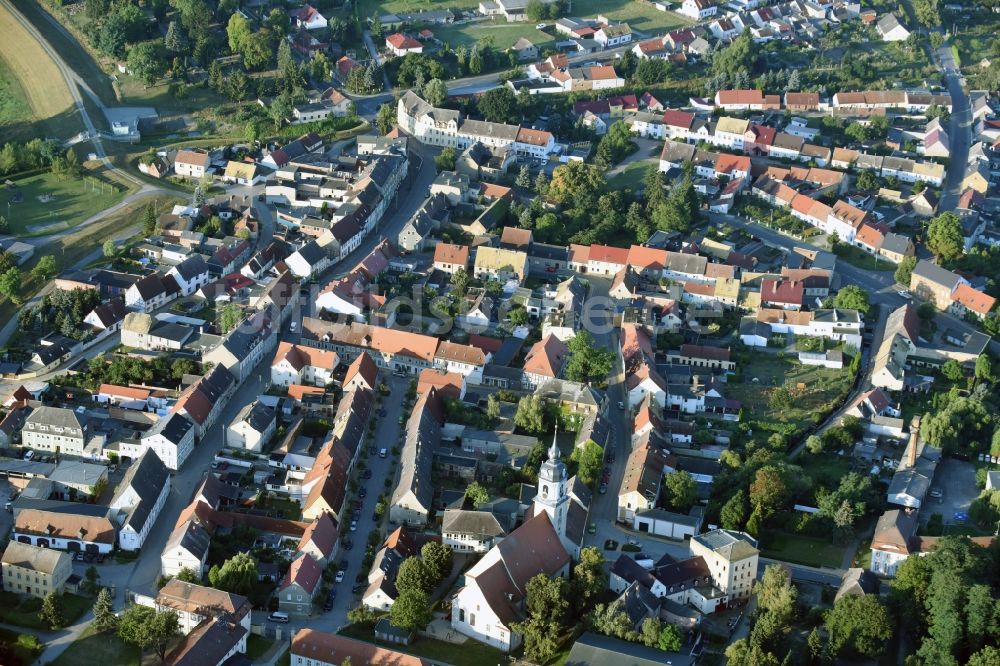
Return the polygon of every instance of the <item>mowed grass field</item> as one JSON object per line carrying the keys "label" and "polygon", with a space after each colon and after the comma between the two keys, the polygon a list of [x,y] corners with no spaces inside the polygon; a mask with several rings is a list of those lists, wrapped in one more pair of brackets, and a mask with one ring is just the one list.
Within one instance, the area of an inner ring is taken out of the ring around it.
{"label": "mowed grass field", "polygon": [[[102,192],[100,183],[94,183],[89,179],[70,178],[61,180],[49,172],[16,181],[13,187],[0,189],[0,214],[7,215],[9,202],[9,222],[11,233],[18,235],[37,235],[57,232],[76,225],[93,215],[115,204],[125,196],[125,192],[120,185],[113,187],[106,183]],[[17,191],[21,193],[19,202],[15,202]]]}
{"label": "mowed grass field", "polygon": [[0,59],[0,126],[16,122],[30,121],[34,116],[26,95],[19,81],[4,61]]}
{"label": "mowed grass field", "polygon": [[[66,114],[73,109],[73,100],[63,78],[55,64],[37,42],[6,9],[0,7],[0,68],[6,81],[16,83],[15,87],[4,86],[0,93],[0,132],[9,123],[63,117],[66,138],[83,128],[75,113]],[[19,90],[23,102],[19,103],[17,99],[9,104],[5,94],[8,88],[15,93]],[[30,117],[23,116],[25,104],[30,111]],[[8,116],[7,112],[20,112],[21,117]]]}
{"label": "mowed grass field", "polygon": [[[567,15],[585,18],[593,18],[600,14],[612,20],[627,22],[633,28],[651,37],[692,23],[674,12],[662,12],[644,0],[574,0]],[[553,47],[555,40],[551,19],[545,21],[549,27],[546,32],[535,30],[533,22],[509,23],[501,17],[492,21],[446,26],[432,26],[436,37],[454,47],[474,44],[485,36],[493,35],[496,48],[506,49],[521,37],[527,37],[541,49]],[[475,9],[479,4],[474,0],[393,0],[377,3],[373,0],[362,0],[359,12],[362,16],[400,12],[412,12],[447,9],[464,10]]]}

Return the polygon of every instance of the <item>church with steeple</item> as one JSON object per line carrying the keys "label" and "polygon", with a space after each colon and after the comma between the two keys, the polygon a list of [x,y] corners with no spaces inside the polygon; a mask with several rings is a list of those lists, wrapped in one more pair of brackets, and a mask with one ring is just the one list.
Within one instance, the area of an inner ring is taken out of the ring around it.
{"label": "church with steeple", "polygon": [[465,575],[465,584],[452,599],[451,627],[456,631],[504,651],[514,650],[521,642],[521,636],[512,631],[512,624],[524,619],[524,603],[528,581],[539,573],[551,577],[568,576],[574,560],[579,560],[589,514],[591,491],[576,477],[569,477],[554,437],[546,459],[540,466],[536,494],[525,514],[524,522],[485,554]]}
{"label": "church with steeple", "polygon": [[544,512],[548,514],[551,523],[567,551],[575,560],[579,559],[580,551],[585,534],[592,492],[576,477],[568,477],[565,464],[561,460],[561,455],[554,436],[546,459],[540,466],[536,493],[530,512],[532,516]]}

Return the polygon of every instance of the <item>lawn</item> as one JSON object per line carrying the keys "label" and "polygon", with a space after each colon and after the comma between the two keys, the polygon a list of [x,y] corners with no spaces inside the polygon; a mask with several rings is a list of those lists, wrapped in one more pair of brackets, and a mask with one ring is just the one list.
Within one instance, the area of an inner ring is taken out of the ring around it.
{"label": "lawn", "polygon": [[628,163],[623,170],[607,179],[608,190],[621,190],[630,189],[634,191],[642,187],[644,179],[650,167],[657,168],[658,165],[653,160],[639,160]]}
{"label": "lawn", "polygon": [[112,206],[123,198],[125,193],[120,185],[103,184],[91,178],[80,179],[74,178],[61,179],[50,172],[15,181],[14,186],[3,190],[4,203],[9,203],[8,207],[0,206],[0,214],[7,214],[11,232],[16,235],[43,235],[57,232],[76,225],[97,213]]}
{"label": "lawn", "polygon": [[833,453],[823,453],[818,455],[808,454],[797,457],[795,461],[812,480],[812,487],[824,487],[830,489],[835,488],[839,483],[840,479],[850,471],[850,458],[846,456],[839,456]]}
{"label": "lawn", "polygon": [[0,629],[0,644],[9,646],[17,659],[25,666],[34,662],[35,658],[43,651],[43,646],[36,637],[26,634],[21,634],[5,629]]}
{"label": "lawn", "polygon": [[897,265],[884,258],[879,258],[857,247],[841,243],[837,245],[836,254],[839,258],[863,270],[894,271]]}
{"label": "lawn", "polygon": [[[73,67],[74,71],[85,80],[90,89],[107,105],[116,105],[119,101],[112,84],[112,79],[78,38],[77,27],[66,12],[61,12],[58,18],[51,15],[48,10],[48,6],[42,3],[26,2],[18,2],[18,9],[44,37],[56,52]],[[82,21],[86,21],[85,13],[81,12],[75,15]],[[56,71],[55,77],[61,85],[63,80]]]}
{"label": "lawn", "polygon": [[419,636],[410,646],[399,646],[378,641],[373,638],[371,625],[348,625],[337,633],[359,640],[419,656],[432,661],[449,663],[458,666],[480,666],[484,664],[498,664],[507,662],[505,655],[500,651],[470,639],[465,643],[460,645]]}
{"label": "lawn", "polygon": [[819,567],[825,566],[839,568],[842,563],[844,552],[843,546],[834,545],[828,539],[810,537],[788,533],[777,530],[767,530],[761,537],[761,557],[791,562],[808,566]]}
{"label": "lawn", "polygon": [[[650,3],[643,0],[575,0],[568,14],[575,17],[594,18],[600,14],[612,20],[627,22],[633,28],[651,36],[691,23],[677,13],[659,11]],[[476,8],[476,0],[389,0],[380,3],[364,0],[358,6],[360,16],[370,16],[377,12],[381,13],[412,12],[447,9],[468,10]],[[468,42],[458,42],[441,35],[464,31],[465,26],[446,27],[434,26],[435,36],[453,46]],[[511,24],[512,35],[516,25],[537,45],[543,47],[535,38],[540,36],[531,22]],[[505,48],[510,45],[498,35],[496,41],[497,48]],[[552,36],[546,35],[549,42],[553,41]],[[484,23],[492,29],[495,24]],[[514,37],[510,44],[518,38]]]}
{"label": "lawn", "polygon": [[90,666],[97,664],[104,666],[139,666],[141,659],[140,651],[134,646],[125,643],[113,633],[98,634],[93,632],[92,627],[88,626],[77,640],[58,657],[55,661],[51,662],[51,666]]}
{"label": "lawn", "polygon": [[461,46],[471,47],[486,37],[491,37],[496,48],[502,50],[509,48],[519,39],[523,37],[528,39],[541,51],[555,48],[555,38],[550,34],[536,29],[533,23],[507,23],[501,16],[489,21],[474,22],[460,25],[434,26],[433,30],[436,38],[454,48]]}
{"label": "lawn", "polygon": [[[3,121],[3,141],[8,138],[6,125],[15,119],[7,116],[8,110],[14,108],[30,111],[30,115],[20,121],[32,119],[61,119],[45,128],[66,138],[79,132],[83,126],[73,107],[73,100],[63,78],[55,64],[39,44],[6,8],[1,8],[0,13],[0,58],[3,62],[5,80],[20,82],[17,86],[4,85],[0,92],[0,100],[8,99],[6,94],[20,91],[20,101],[16,100],[11,104],[7,101],[1,102],[4,112],[0,117]],[[24,139],[31,138],[16,133],[18,138]]]}
{"label": "lawn", "polygon": [[10,123],[27,121],[33,119],[33,114],[27,96],[18,79],[4,59],[0,59],[0,127]]}
{"label": "lawn", "polygon": [[269,651],[275,642],[261,636],[252,633],[248,638],[247,643],[247,657],[254,661],[256,661]]}
{"label": "lawn", "polygon": [[[169,211],[174,204],[185,202],[179,197],[149,197],[138,201],[97,222],[52,241],[37,249],[33,257],[21,269],[23,278],[20,295],[24,300],[28,299],[44,286],[44,281],[29,273],[42,256],[50,255],[55,257],[60,268],[72,267],[101,249],[103,242],[109,238],[117,238],[124,232],[138,233],[140,225],[139,213],[147,204],[155,202],[157,214]],[[0,321],[5,321],[15,316],[19,307],[6,298],[0,298]]]}
{"label": "lawn", "polygon": [[961,12],[954,12],[946,9],[942,10],[944,24],[952,29],[951,41],[953,50],[956,54],[956,62],[960,63],[960,67],[977,68],[982,57],[989,57],[991,47],[1000,28],[1000,17],[980,9],[977,5],[964,6]]}
{"label": "lawn", "polygon": [[[800,427],[808,423],[814,423],[849,391],[853,380],[847,370],[837,370],[799,364],[795,359],[779,354],[757,353],[747,355],[746,359],[740,362],[741,381],[731,381],[727,386],[728,397],[741,401],[746,414],[751,418],[771,421]],[[776,388],[782,386],[787,388],[792,396],[792,405],[786,409],[774,410],[769,404],[769,398]]]}
{"label": "lawn", "polygon": [[[49,626],[38,619],[38,611],[41,605],[41,600],[33,597],[21,597],[16,594],[8,592],[0,592],[0,622],[11,624],[27,628],[41,630],[50,630]],[[61,600],[63,605],[63,612],[68,624],[72,624],[92,607],[94,600],[71,594],[64,594]]]}

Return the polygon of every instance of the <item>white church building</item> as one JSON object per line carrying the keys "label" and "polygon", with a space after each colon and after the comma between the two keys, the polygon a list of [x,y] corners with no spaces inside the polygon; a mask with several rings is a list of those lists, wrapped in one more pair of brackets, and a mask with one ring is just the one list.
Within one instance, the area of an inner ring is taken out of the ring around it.
{"label": "white church building", "polygon": [[538,480],[538,491],[522,525],[485,554],[465,575],[466,583],[456,594],[452,601],[451,626],[460,633],[504,651],[515,649],[521,644],[521,636],[512,631],[511,625],[524,619],[524,605],[528,580],[541,573],[551,577],[568,575],[573,559],[578,558],[589,512],[590,492],[575,477],[569,478],[554,439],[546,461],[541,464]]}

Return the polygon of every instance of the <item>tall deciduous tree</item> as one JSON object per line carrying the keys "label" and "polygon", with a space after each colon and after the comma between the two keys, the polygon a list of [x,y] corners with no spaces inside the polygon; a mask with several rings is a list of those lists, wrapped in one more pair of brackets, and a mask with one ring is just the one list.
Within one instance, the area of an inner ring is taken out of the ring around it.
{"label": "tall deciduous tree", "polygon": [[941,214],[931,220],[928,226],[926,243],[928,248],[940,259],[951,260],[960,257],[964,251],[964,241],[961,221],[955,213],[949,211]]}
{"label": "tall deciduous tree", "polygon": [[418,590],[410,589],[399,593],[390,610],[390,618],[393,624],[409,631],[416,631],[422,629],[428,625],[432,619],[431,605],[426,593]]}

